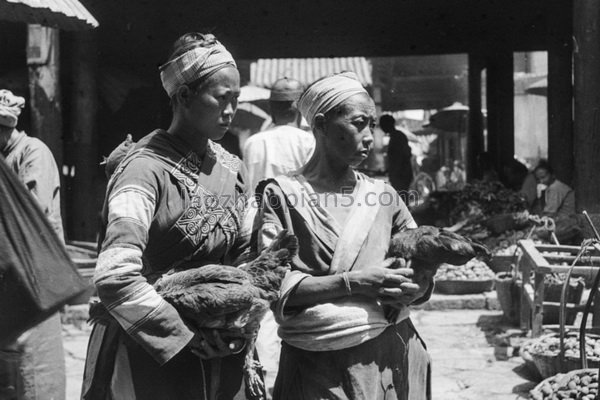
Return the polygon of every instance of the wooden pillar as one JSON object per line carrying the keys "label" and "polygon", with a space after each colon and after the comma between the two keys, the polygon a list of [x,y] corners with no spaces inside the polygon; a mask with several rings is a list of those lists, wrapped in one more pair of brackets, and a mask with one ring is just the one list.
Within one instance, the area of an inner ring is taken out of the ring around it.
{"label": "wooden pillar", "polygon": [[600,69],[600,2],[596,0],[578,0],[573,2],[574,10],[573,19],[573,28],[575,41],[574,58],[574,152],[575,159],[574,178],[574,186],[578,211],[585,209],[592,213],[600,213],[600,148],[600,80],[598,76]]}
{"label": "wooden pillar", "polygon": [[571,185],[573,176],[574,165],[573,146],[573,96],[572,73],[572,26],[569,18],[564,18],[565,13],[570,13],[570,9],[564,10],[554,6],[553,12],[550,13],[551,23],[549,38],[548,63],[548,84],[547,101],[548,123],[548,159],[558,179],[563,182]]}
{"label": "wooden pillar", "polygon": [[31,130],[29,134],[40,139],[51,149],[58,166],[62,165],[63,134],[61,96],[59,82],[59,58],[60,54],[59,43],[59,31],[55,29],[36,25],[28,25],[27,59],[29,78],[31,121]]}
{"label": "wooden pillar", "polygon": [[97,39],[95,31],[86,31],[73,34],[71,58],[73,73],[73,81],[71,97],[72,105],[71,119],[72,133],[72,160],[75,172],[71,184],[72,191],[70,195],[71,204],[70,233],[73,239],[95,241],[99,222],[98,214],[101,208],[103,194],[98,193],[97,186],[100,160],[98,152],[97,123],[98,94],[97,79]]}
{"label": "wooden pillar", "polygon": [[487,89],[486,94],[488,115],[487,119],[488,137],[488,150],[500,176],[502,177],[503,166],[514,157],[514,104],[513,53],[508,49],[501,49],[494,53],[487,56]]}
{"label": "wooden pillar", "polygon": [[484,125],[483,116],[481,112],[482,106],[482,84],[481,75],[484,64],[484,59],[480,56],[476,54],[470,53],[468,57],[468,91],[469,115],[467,133],[467,180],[481,178],[478,173],[477,162],[477,155],[484,151]]}

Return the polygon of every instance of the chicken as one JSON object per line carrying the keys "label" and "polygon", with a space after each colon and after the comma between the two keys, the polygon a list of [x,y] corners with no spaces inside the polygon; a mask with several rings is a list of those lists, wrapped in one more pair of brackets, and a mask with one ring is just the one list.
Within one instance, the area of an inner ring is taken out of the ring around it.
{"label": "chicken", "polygon": [[224,265],[210,265],[173,272],[163,276],[154,285],[158,293],[178,310],[180,314],[193,330],[212,329],[218,330],[234,352],[238,352],[245,348],[246,353],[244,369],[244,377],[249,397],[255,399],[264,398],[259,371],[260,365],[253,360],[255,341],[260,322],[273,301],[277,300],[282,280],[289,267],[291,260],[297,253],[298,243],[297,238],[283,230],[274,240],[271,245],[254,260],[237,268]]}
{"label": "chicken", "polygon": [[[414,273],[413,279],[417,282],[423,279],[424,275],[433,276],[441,264],[445,263],[455,265],[461,265],[475,257],[489,258],[490,253],[486,247],[458,234],[432,226],[423,225],[415,229],[405,230],[394,235],[391,239],[388,251],[388,257],[399,257],[409,261]],[[397,314],[394,309],[384,312],[390,321],[394,321]]]}
{"label": "chicken", "polygon": [[474,242],[467,238],[446,230],[431,226],[420,226],[420,227],[403,231],[396,234],[392,237],[388,251],[389,256],[401,257],[407,260],[412,260],[414,265],[416,261],[421,267],[430,268],[436,268],[443,263],[455,265],[461,265],[473,258],[482,256],[489,257],[490,253],[485,246]]}

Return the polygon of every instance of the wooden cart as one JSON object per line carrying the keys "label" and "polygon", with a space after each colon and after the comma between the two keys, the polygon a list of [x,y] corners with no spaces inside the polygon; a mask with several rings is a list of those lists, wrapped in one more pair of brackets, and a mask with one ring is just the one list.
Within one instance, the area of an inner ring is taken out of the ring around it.
{"label": "wooden cart", "polygon": [[[559,303],[544,302],[544,278],[547,273],[567,273],[581,247],[576,246],[537,244],[530,240],[522,240],[517,244],[522,251],[518,264],[522,279],[520,306],[520,329],[531,329],[533,338],[539,336],[543,333],[543,311],[544,305],[552,305],[558,307]],[[573,270],[573,276],[580,276],[585,278],[586,282],[591,283],[600,268],[600,254],[596,255],[583,257],[578,264],[584,263],[589,265],[576,265]],[[597,294],[591,312],[593,327],[600,327],[600,298]],[[583,311],[585,305],[567,303],[565,307],[579,311]]]}

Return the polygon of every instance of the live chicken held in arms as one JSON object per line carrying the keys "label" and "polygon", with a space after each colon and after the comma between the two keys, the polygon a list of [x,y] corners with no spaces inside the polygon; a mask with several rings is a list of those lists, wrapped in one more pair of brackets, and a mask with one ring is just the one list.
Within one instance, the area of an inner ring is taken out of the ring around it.
{"label": "live chicken held in arms", "polygon": [[257,369],[261,367],[253,359],[256,337],[261,320],[269,308],[270,303],[278,299],[279,291],[283,277],[289,269],[289,262],[297,254],[298,242],[296,237],[283,230],[276,238],[256,259],[239,267],[219,265],[209,265],[169,273],[160,278],[154,285],[157,291],[163,298],[174,306],[193,331],[199,332],[203,329],[219,329],[223,338],[228,339],[231,350],[239,352],[246,348],[244,376],[247,387],[254,396],[260,396],[260,380]]}
{"label": "live chicken held in arms", "polygon": [[411,266],[417,274],[421,268],[432,269],[434,270],[444,263],[455,265],[460,265],[464,264],[474,257],[489,257],[490,253],[486,247],[467,238],[452,232],[432,226],[423,225],[415,229],[410,229],[396,233],[392,238],[390,244],[388,251],[388,256],[400,257],[411,261]]}

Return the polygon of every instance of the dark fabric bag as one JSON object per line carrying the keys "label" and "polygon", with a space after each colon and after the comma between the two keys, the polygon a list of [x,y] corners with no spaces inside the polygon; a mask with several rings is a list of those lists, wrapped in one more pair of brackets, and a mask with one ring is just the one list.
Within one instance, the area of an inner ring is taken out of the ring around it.
{"label": "dark fabric bag", "polygon": [[57,312],[67,301],[85,290],[87,285],[71,261],[64,246],[56,235],[36,201],[27,191],[0,155],[0,346],[15,339],[23,332]]}

